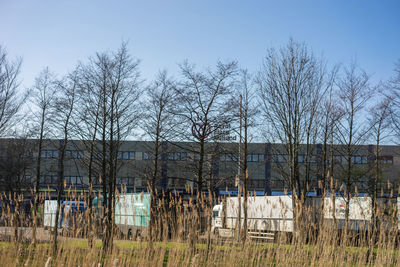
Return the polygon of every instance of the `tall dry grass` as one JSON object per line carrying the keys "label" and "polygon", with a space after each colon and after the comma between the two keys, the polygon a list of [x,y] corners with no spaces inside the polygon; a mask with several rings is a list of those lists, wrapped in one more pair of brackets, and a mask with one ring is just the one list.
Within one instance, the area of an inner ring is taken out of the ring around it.
{"label": "tall dry grass", "polygon": [[[200,197],[200,203],[195,203],[196,196],[186,200],[177,194],[159,194],[158,199],[152,203],[155,213],[151,240],[145,233],[130,240],[121,234],[115,226],[113,247],[110,253],[104,255],[101,246],[101,236],[105,233],[100,209],[92,210],[92,225],[88,225],[89,210],[82,214],[70,214],[71,228],[60,237],[56,255],[52,254],[49,230],[43,230],[43,217],[38,218],[38,242],[34,247],[30,241],[30,230],[33,224],[33,218],[23,210],[23,197],[15,195],[3,195],[0,236],[4,240],[0,242],[0,266],[206,266],[373,266],[393,266],[400,265],[400,256],[398,252],[397,208],[378,207],[382,231],[376,231],[370,226],[369,231],[349,231],[336,229],[333,221],[327,222],[310,210],[305,209],[303,224],[299,223],[297,235],[277,234],[275,242],[270,243],[250,239],[224,238],[208,235],[210,228],[207,217],[212,215],[211,209],[213,205],[223,200],[206,194]],[[77,194],[71,190],[66,193],[66,200],[87,201],[87,195]],[[39,214],[43,214],[43,202],[50,197],[44,193],[40,198],[41,208]],[[87,240],[90,233],[94,236],[94,246],[89,246]]]}

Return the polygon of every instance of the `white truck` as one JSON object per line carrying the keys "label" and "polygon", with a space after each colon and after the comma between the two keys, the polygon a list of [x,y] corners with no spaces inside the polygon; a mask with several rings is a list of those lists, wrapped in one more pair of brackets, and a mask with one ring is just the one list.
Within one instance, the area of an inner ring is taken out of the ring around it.
{"label": "white truck", "polygon": [[[368,230],[371,222],[372,214],[372,202],[370,197],[363,196],[365,197],[351,197],[349,204],[349,221],[346,229],[359,231],[362,230]],[[343,229],[345,225],[345,216],[346,202],[344,197],[326,197],[324,200],[324,221],[329,225],[333,225],[339,229]]]}
{"label": "white truck", "polygon": [[131,193],[127,194],[124,194],[119,197],[116,202],[115,211],[115,223],[122,233],[130,239],[132,238],[136,239],[138,236],[142,236],[147,234],[148,226],[149,226],[151,202],[151,195],[148,193]]}
{"label": "white truck", "polygon": [[[372,201],[371,197],[365,196],[360,197],[351,197],[349,205],[349,221],[346,229],[357,231],[365,231],[371,229],[372,215]],[[377,207],[379,214],[378,226],[381,231],[396,231],[400,230],[400,197],[396,199],[392,198],[377,198]],[[339,229],[343,229],[345,224],[345,214],[346,202],[343,197],[327,197],[324,201],[324,222],[331,226],[333,225]]]}
{"label": "white truck", "polygon": [[[253,196],[248,198],[248,218],[247,222],[248,228],[248,233],[251,238],[273,239],[276,232],[293,232],[293,221],[292,198],[289,196]],[[216,235],[224,237],[233,237],[238,221],[239,214],[238,199],[237,197],[228,197],[226,200],[226,206],[220,204],[213,207],[212,227],[211,231]],[[240,217],[241,227],[243,227],[244,222],[243,199],[241,197],[241,208]]]}
{"label": "white truck", "polygon": [[[76,227],[81,227],[85,225],[85,219],[84,214],[88,207],[85,202],[81,201],[61,201],[60,213],[57,226],[60,230],[61,228],[68,231]],[[57,200],[45,200],[44,207],[44,217],[43,224],[45,229],[50,229],[56,226]]]}
{"label": "white truck", "polygon": [[[259,238],[272,239],[275,233],[280,232],[288,233],[293,232],[293,221],[292,196],[253,196],[248,198],[248,216],[247,225],[249,237],[254,238]],[[324,222],[343,230],[345,223],[345,199],[342,197],[327,197],[323,199],[324,203],[324,211],[321,210],[322,198],[310,198],[306,200],[307,214],[307,219],[314,224],[320,217],[322,211]],[[225,203],[213,206],[212,231],[215,235],[225,237],[233,237],[238,225],[239,210],[237,197],[227,197]],[[362,231],[368,230],[371,222],[372,212],[371,197],[351,197],[349,209],[349,225],[347,226],[349,230]],[[241,209],[240,216],[241,228],[243,228],[244,222],[243,199],[241,197]],[[400,197],[396,200],[399,208],[399,219],[400,217]],[[386,230],[390,224],[380,225]],[[400,230],[400,222],[398,226]]]}

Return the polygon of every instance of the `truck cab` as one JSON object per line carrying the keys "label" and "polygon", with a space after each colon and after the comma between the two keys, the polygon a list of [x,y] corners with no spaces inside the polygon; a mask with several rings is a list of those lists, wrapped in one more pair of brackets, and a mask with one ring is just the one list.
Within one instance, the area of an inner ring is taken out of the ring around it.
{"label": "truck cab", "polygon": [[213,208],[212,213],[212,223],[211,232],[216,235],[220,234],[219,233],[219,228],[220,230],[223,226],[222,217],[223,207],[222,203],[217,205],[216,204]]}

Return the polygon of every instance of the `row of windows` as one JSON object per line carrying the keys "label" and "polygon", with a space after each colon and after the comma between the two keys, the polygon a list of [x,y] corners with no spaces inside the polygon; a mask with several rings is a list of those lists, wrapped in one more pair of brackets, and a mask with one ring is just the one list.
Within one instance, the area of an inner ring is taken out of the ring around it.
{"label": "row of windows", "polygon": [[[44,175],[40,177],[40,183],[43,184],[54,184],[58,183],[58,176],[56,175]],[[68,185],[77,185],[82,184],[82,176],[64,176],[64,182]]]}
{"label": "row of windows", "polygon": [[127,177],[118,177],[117,176],[116,181],[117,186],[132,186],[141,187],[146,186],[144,182],[141,178]]}
{"label": "row of windows", "polygon": [[173,153],[168,153],[168,160],[173,161],[185,161],[187,158],[187,153],[185,152],[177,152]]}
{"label": "row of windows", "polygon": [[247,161],[250,162],[263,162],[264,160],[264,154],[248,154],[247,157]]}
{"label": "row of windows", "polygon": [[[168,160],[173,161],[184,161],[188,159],[187,152],[173,152],[168,154]],[[122,160],[135,160],[135,151],[122,151],[117,153],[117,159]],[[66,158],[79,159],[83,158],[83,151],[75,150],[67,150],[65,154]],[[42,150],[41,157],[44,158],[59,158],[59,150]],[[248,162],[260,162],[264,161],[264,154],[248,154],[247,159]],[[220,161],[232,161],[237,162],[237,154],[220,154]],[[142,160],[149,160],[154,159],[154,156],[147,152],[142,152]],[[194,153],[194,160],[197,161],[201,158],[199,153]],[[208,160],[212,158],[208,153],[204,157],[205,160]],[[96,158],[102,158],[102,153],[100,152],[96,154]],[[161,159],[161,153],[158,158]],[[108,153],[105,157],[108,158]]]}
{"label": "row of windows", "polygon": [[54,175],[45,175],[40,177],[40,183],[43,184],[54,184],[58,182],[58,176]]}
{"label": "row of windows", "polygon": [[365,156],[352,156],[351,158],[351,162],[355,164],[367,164],[367,157]]}
{"label": "row of windows", "polygon": [[[316,163],[317,161],[316,156],[311,156],[311,157],[307,159],[306,156],[307,155],[301,154],[299,155],[298,156],[298,163],[305,163],[306,161],[306,160],[311,163]],[[290,157],[286,154],[278,154],[277,156],[276,154],[274,158],[276,163],[284,163],[288,162],[289,158]]]}
{"label": "row of windows", "polygon": [[379,156],[378,159],[380,163],[387,164],[393,164],[393,156]]}
{"label": "row of windows", "polygon": [[[186,152],[173,152],[168,154],[168,160],[173,161],[186,161],[188,157]],[[117,160],[135,160],[135,151],[122,151],[117,154]],[[75,159],[79,159],[83,158],[83,151],[75,150],[67,150],[65,153],[66,158]],[[41,157],[44,158],[59,158],[59,150],[42,150]],[[263,162],[265,157],[264,158],[264,154],[247,154],[247,162]],[[220,161],[229,162],[237,162],[237,154],[220,154]],[[368,160],[367,156],[361,156],[357,155],[351,157],[351,162],[354,164],[367,164]],[[287,154],[279,154],[275,155],[274,159],[276,163],[287,163],[289,158]],[[380,156],[378,160],[384,164],[393,164],[393,156]],[[142,160],[149,160],[154,159],[154,156],[147,152],[142,152]],[[335,155],[333,158],[333,163],[341,163],[344,161],[344,157]],[[300,154],[298,157],[298,163],[304,163],[306,160],[306,155]],[[315,156],[310,156],[312,157],[307,160],[311,163],[316,163],[317,161]],[[194,153],[194,160],[198,161],[200,157],[199,153]],[[212,157],[210,155],[206,154],[204,159],[208,160]],[[102,158],[102,153],[98,153],[96,158]],[[328,158],[327,163],[331,162]],[[161,153],[158,158],[161,159]],[[107,154],[105,158],[108,158]]]}
{"label": "row of windows", "polygon": [[124,151],[122,152],[118,152],[117,157],[117,159],[122,160],[134,160],[135,158],[135,152],[133,151]]}
{"label": "row of windows", "polygon": [[[17,156],[23,158],[27,158],[32,157],[33,153],[32,154],[32,150],[25,150],[27,151],[23,151],[20,153],[15,153],[15,151],[11,151],[11,156]],[[10,151],[4,150],[0,150],[0,158],[7,158]]]}
{"label": "row of windows", "polygon": [[250,178],[249,183],[250,184],[248,184],[250,188],[264,188],[265,186],[265,180],[251,180]]}
{"label": "row of windows", "polygon": [[[352,156],[350,161],[354,164],[367,164],[368,160],[368,156],[362,156],[356,155],[358,156]],[[284,163],[288,162],[288,155],[284,154],[279,154],[275,156],[275,162],[280,163]],[[393,164],[393,156],[384,156],[379,160],[386,164]],[[336,163],[340,163],[344,162],[345,157],[335,155],[333,158],[333,162]],[[302,163],[306,162],[306,155],[298,155],[298,163]],[[315,156],[311,156],[311,157],[308,161],[311,163],[316,163],[317,161],[316,157]],[[330,160],[328,158],[327,163],[330,163]]]}
{"label": "row of windows", "polygon": [[221,155],[220,156],[220,161],[225,161],[229,162],[232,161],[237,162],[238,159],[236,154],[223,154]]}
{"label": "row of windows", "polygon": [[64,180],[67,185],[77,185],[82,184],[82,176],[66,176],[65,175]]}
{"label": "row of windows", "polygon": [[65,153],[65,157],[68,158],[75,159],[79,159],[83,158],[83,151],[75,150],[66,150]]}
{"label": "row of windows", "polygon": [[[141,187],[145,187],[148,185],[144,179],[131,177],[116,177],[116,184],[118,188],[126,186],[132,187],[134,186],[138,188]],[[176,178],[170,177],[167,182],[167,187],[184,187],[189,184],[194,185],[190,181],[183,179]],[[266,187],[266,180],[262,179],[248,179],[248,185],[249,189],[258,189]],[[83,177],[81,176],[65,176],[64,179],[66,185],[69,186],[78,185],[82,185]],[[40,183],[43,185],[58,184],[58,176],[54,175],[45,175],[40,177]],[[286,187],[285,181],[280,179],[270,179],[269,184],[270,188],[277,188],[282,189]],[[370,181],[364,180],[366,181],[353,181],[352,185],[356,187],[360,190],[364,191],[371,186]],[[380,181],[377,185],[379,189],[383,189],[384,190],[393,188],[393,184],[388,181]],[[225,181],[225,183],[223,187],[231,188],[236,187],[232,181]],[[310,181],[310,188],[317,188],[319,183],[315,180]],[[25,179],[30,179],[30,176],[26,176]],[[95,184],[99,185],[98,180]]]}
{"label": "row of windows", "polygon": [[41,158],[58,158],[59,156],[59,151],[57,150],[42,150],[41,153]]}
{"label": "row of windows", "polygon": [[[143,183],[142,179],[138,178],[130,177],[117,177],[116,179],[116,183],[117,185],[136,186],[144,186]],[[67,185],[81,185],[83,180],[83,176],[64,176],[64,180]],[[56,175],[44,175],[40,177],[40,183],[43,184],[57,184],[58,182],[58,176]],[[97,181],[95,181],[95,184],[101,184]]]}
{"label": "row of windows", "polygon": [[[66,158],[75,159],[81,159],[83,156],[83,151],[77,150],[66,150],[65,152],[65,156]],[[41,153],[41,158],[59,158],[59,151],[57,150],[42,150]]]}

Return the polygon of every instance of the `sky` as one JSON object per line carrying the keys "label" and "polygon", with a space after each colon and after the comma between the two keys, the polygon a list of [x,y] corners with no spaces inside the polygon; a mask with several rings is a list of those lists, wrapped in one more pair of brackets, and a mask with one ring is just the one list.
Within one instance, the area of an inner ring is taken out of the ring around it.
{"label": "sky", "polygon": [[160,1],[148,0],[144,1],[56,0],[0,0],[0,44],[6,47],[11,57],[23,57],[23,62],[21,75],[22,87],[32,87],[35,77],[45,66],[61,76],[72,70],[79,61],[84,62],[96,52],[115,50],[120,46],[122,41],[128,41],[131,54],[141,60],[140,68],[143,78],[149,81],[162,69],[167,69],[172,76],[179,77],[178,64],[186,59],[202,68],[215,65],[218,60],[238,60],[240,66],[254,72],[258,71],[268,48],[285,46],[290,38],[306,43],[318,56],[323,56],[331,65],[338,64],[345,66],[354,60],[371,75],[374,82],[387,79],[392,76],[395,62],[400,59],[400,1],[396,0],[367,1],[341,0],[278,0],[273,1],[203,0]]}

